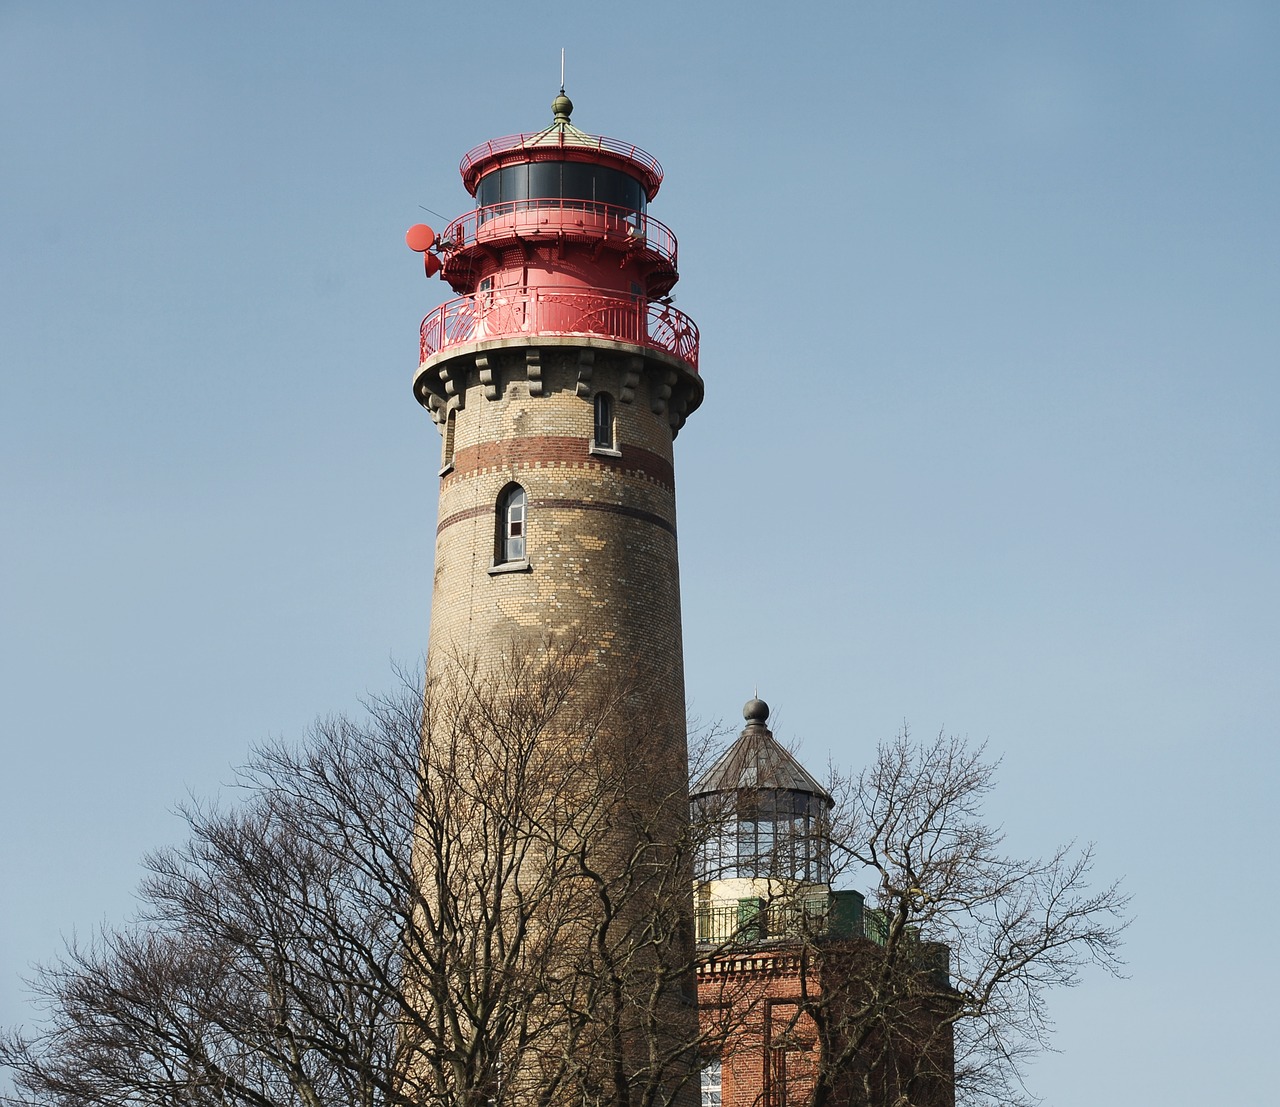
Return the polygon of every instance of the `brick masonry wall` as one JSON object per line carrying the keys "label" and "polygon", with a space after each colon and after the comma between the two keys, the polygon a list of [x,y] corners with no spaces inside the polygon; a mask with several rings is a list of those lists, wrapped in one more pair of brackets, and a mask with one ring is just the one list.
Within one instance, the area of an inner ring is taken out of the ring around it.
{"label": "brick masonry wall", "polygon": [[[633,354],[603,348],[594,350],[588,387],[583,387],[581,349],[564,345],[542,351],[533,380],[524,348],[491,350],[480,367],[466,353],[442,365],[455,391],[453,467],[441,477],[427,679],[445,681],[459,659],[496,674],[511,645],[535,643],[551,636],[585,651],[604,679],[639,677],[645,694],[632,723],[646,753],[636,767],[636,794],[662,796],[675,836],[687,814],[687,750],[671,417],[662,410],[661,391],[671,372],[662,362],[636,372],[640,360]],[[526,570],[494,572],[500,493],[513,481],[527,492]],[[616,457],[590,452],[596,390],[614,397]],[[696,1035],[695,1010],[687,1002],[673,1005],[666,1022],[689,1042]],[[693,1107],[698,1098],[695,1073],[670,1099],[678,1107]],[[629,842],[618,840],[606,844],[619,858],[630,854]]]}
{"label": "brick masonry wall", "polygon": [[[648,375],[642,374],[630,403],[621,402],[629,361],[620,355],[597,354],[590,386],[613,395],[619,458],[589,452],[593,423],[592,398],[577,394],[578,367],[572,349],[544,357],[540,395],[532,395],[520,350],[492,357],[499,396],[489,400],[475,370],[466,373],[465,402],[456,415],[454,466],[441,480],[428,664],[437,664],[450,655],[480,658],[517,640],[548,634],[580,638],[604,665],[619,669],[640,666],[652,673],[664,702],[654,704],[654,718],[684,720],[684,693],[671,427],[651,409]],[[498,496],[511,481],[524,486],[528,499],[526,546],[529,571],[494,574]]]}
{"label": "brick masonry wall", "polygon": [[[816,1030],[808,1016],[797,1016],[796,1000],[801,993],[799,962],[795,957],[769,950],[729,957],[703,966],[699,973],[698,996],[706,1033],[712,1041],[724,1036],[719,1052],[721,1063],[721,1101],[724,1107],[803,1107],[812,1094],[817,1060]],[[818,982],[811,979],[810,990],[818,990]]]}
{"label": "brick masonry wall", "polygon": [[[829,998],[836,1037],[840,1034],[839,1004],[845,1000],[857,1004],[864,992],[859,982],[878,969],[873,946],[861,939],[810,952],[807,979],[802,979],[800,958],[793,949],[765,948],[708,956],[698,968],[699,1014],[708,1040],[720,1043],[722,1107],[803,1107],[812,1100],[819,1071],[820,1051],[816,1024],[800,1007],[801,996]],[[953,1042],[949,1028],[926,1003],[912,1011],[905,1007],[899,1014],[904,1026],[930,1045],[921,1051],[903,1043],[896,1051],[903,1074],[919,1068],[920,1074],[912,1084],[911,1103],[929,1107],[955,1107]],[[887,1107],[899,1101],[898,1068],[872,1070],[873,1102]],[[838,1074],[835,1103],[852,1102],[855,1064]],[[882,1044],[876,1039],[867,1046],[871,1056]]]}

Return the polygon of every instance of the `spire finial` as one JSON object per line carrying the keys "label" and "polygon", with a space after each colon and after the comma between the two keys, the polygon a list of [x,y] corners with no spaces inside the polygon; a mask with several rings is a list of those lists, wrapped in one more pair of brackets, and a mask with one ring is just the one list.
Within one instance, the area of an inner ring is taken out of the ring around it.
{"label": "spire finial", "polygon": [[563,126],[569,124],[573,106],[572,102],[565,93],[565,51],[562,46],[561,55],[561,77],[559,93],[552,103],[553,117],[553,126],[558,125]]}

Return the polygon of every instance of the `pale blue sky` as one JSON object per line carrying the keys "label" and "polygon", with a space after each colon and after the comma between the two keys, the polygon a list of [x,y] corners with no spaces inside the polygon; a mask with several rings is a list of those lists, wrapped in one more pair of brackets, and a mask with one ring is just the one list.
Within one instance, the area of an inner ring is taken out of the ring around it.
{"label": "pale blue sky", "polygon": [[420,317],[447,296],[402,243],[408,224],[468,210],[456,163],[479,140],[545,125],[565,45],[575,124],[642,145],[664,162],[668,178],[651,211],[680,236],[678,304],[700,324],[707,398],[676,443],[687,681],[695,714],[733,721],[755,684],[810,765],[859,764],[902,723],[984,739],[1005,761],[992,809],[1020,853],[1072,838],[1097,840],[1102,876],[1125,875],[1135,899],[1127,982],[1095,976],[1054,1003],[1061,1052],[1034,1066],[1031,1086],[1056,1105],[1263,1103],[1275,1094],[1269,1058],[1280,972],[1263,939],[1280,909],[1275,862],[1280,581],[1277,319],[1280,315],[1280,8],[1268,3],[953,3],[552,5],[7,2],[0,4],[0,661],[5,760],[0,806],[0,1023],[29,1017],[18,976],[67,936],[128,915],[142,852],[180,834],[174,803],[216,789],[254,741],[289,734],[392,683],[390,661],[414,663],[426,644],[439,439],[409,393]]}

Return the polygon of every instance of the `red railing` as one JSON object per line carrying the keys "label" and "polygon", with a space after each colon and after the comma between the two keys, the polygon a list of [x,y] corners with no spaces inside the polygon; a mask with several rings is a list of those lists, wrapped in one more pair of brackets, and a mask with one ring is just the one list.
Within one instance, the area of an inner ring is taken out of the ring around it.
{"label": "red railing", "polygon": [[669,305],[601,291],[575,291],[553,287],[531,287],[485,292],[448,301],[425,317],[421,327],[420,361],[424,361],[447,347],[493,338],[544,335],[586,335],[608,338],[651,348],[676,356],[697,372],[699,338],[697,326],[688,316]]}
{"label": "red railing", "polygon": [[555,198],[538,198],[506,202],[473,210],[450,223],[441,234],[442,248],[457,249],[516,233],[551,233],[563,231],[616,236],[631,248],[653,250],[677,268],[677,241],[672,231],[659,221],[625,207],[591,201]]}
{"label": "red railing", "polygon": [[626,158],[637,164],[644,171],[650,197],[656,192],[663,178],[663,171],[660,163],[650,154],[634,145],[602,136],[594,136],[575,131],[566,132],[562,130],[513,135],[490,140],[470,150],[460,162],[460,171],[469,189],[475,184],[469,177],[476,164],[494,155],[514,150],[527,150],[536,156],[540,152],[554,157],[557,151],[569,148],[574,150],[601,151]]}

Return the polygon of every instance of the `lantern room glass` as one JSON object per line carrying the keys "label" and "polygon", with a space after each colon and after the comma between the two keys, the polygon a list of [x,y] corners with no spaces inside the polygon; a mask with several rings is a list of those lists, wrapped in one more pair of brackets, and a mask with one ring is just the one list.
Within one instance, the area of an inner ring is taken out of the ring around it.
{"label": "lantern room glass", "polygon": [[693,801],[693,817],[707,835],[699,850],[699,880],[735,878],[778,878],[810,883],[827,883],[830,879],[830,846],[826,799],[808,792],[764,788],[757,792],[720,793],[696,797]]}
{"label": "lantern room glass", "polygon": [[563,161],[536,161],[502,167],[487,174],[478,182],[475,196],[481,208],[502,204],[528,202],[531,207],[543,206],[538,202],[562,203],[567,207],[574,207],[573,201],[607,204],[644,214],[647,203],[644,187],[638,179],[612,167],[581,162]]}

